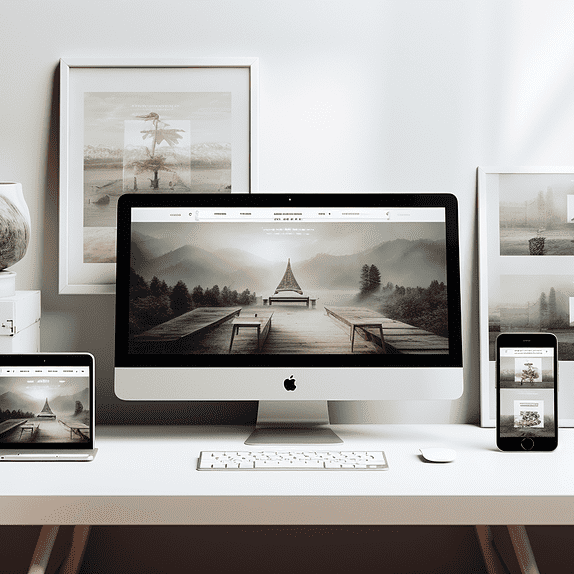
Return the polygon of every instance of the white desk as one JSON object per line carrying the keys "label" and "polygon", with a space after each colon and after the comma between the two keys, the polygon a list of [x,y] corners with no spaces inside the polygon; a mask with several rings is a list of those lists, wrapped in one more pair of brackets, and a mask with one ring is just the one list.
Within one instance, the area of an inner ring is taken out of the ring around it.
{"label": "white desk", "polygon": [[[152,525],[170,524],[207,525],[385,525],[574,524],[574,429],[560,429],[559,449],[552,453],[500,453],[495,446],[495,431],[468,425],[334,425],[334,429],[345,441],[339,449],[385,450],[391,469],[382,472],[350,471],[251,471],[221,472],[195,470],[199,450],[243,449],[251,427],[97,427],[96,434],[97,457],[92,463],[1,463],[0,523],[6,525],[72,524],[109,525],[131,524]],[[431,445],[450,446],[459,452],[456,462],[444,464],[423,463],[417,449]]]}

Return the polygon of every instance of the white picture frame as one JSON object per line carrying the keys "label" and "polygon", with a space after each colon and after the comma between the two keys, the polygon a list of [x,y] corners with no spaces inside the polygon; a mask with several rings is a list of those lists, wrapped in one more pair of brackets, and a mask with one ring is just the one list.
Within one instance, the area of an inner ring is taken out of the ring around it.
{"label": "white picture frame", "polygon": [[498,332],[524,331],[528,332],[547,331],[556,333],[559,343],[559,390],[558,397],[559,425],[565,427],[574,426],[574,325],[572,298],[574,293],[574,214],[570,214],[574,192],[574,167],[477,167],[479,236],[478,264],[480,293],[479,300],[480,350],[480,426],[491,427],[496,426],[496,394],[494,344]]}
{"label": "white picture frame", "polygon": [[[259,58],[193,58],[193,59],[60,59],[59,294],[115,294],[115,204],[118,197],[129,189],[130,193],[163,191],[193,193],[254,193],[258,191],[258,87],[259,86]],[[126,157],[135,148],[129,142],[141,138],[141,149],[152,149],[156,160],[162,143],[173,159],[185,147],[185,161],[189,163],[177,174],[173,169],[130,177],[125,164],[136,170],[134,161],[127,164]],[[178,134],[170,142],[170,137],[158,137],[158,124],[163,134]],[[84,176],[95,164],[100,173]],[[196,164],[205,167],[202,177],[195,170]],[[102,155],[107,173],[97,163]],[[215,140],[213,145],[208,143],[208,134]],[[167,171],[173,171],[175,174],[172,182]],[[129,127],[129,122],[137,122],[135,129]],[[94,193],[100,194],[96,200],[90,196]],[[150,189],[143,191],[149,180]]]}

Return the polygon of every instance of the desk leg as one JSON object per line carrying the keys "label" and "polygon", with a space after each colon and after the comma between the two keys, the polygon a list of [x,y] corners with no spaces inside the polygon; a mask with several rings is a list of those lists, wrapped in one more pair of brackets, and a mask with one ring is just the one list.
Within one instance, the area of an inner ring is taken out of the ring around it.
{"label": "desk leg", "polygon": [[526,531],[524,526],[481,526],[475,526],[488,574],[505,574],[509,571],[524,574],[540,574],[535,559]]}
{"label": "desk leg", "polygon": [[59,529],[59,526],[45,525],[42,528],[33,554],[28,574],[45,574]]}
{"label": "desk leg", "polygon": [[90,526],[83,525],[79,526],[78,525],[73,528],[71,546],[67,556],[57,574],[76,574],[79,572],[82,562],[87,543],[90,530]]}
{"label": "desk leg", "polygon": [[[74,526],[73,529],[69,549],[60,565],[58,561],[62,559],[55,556],[53,561],[49,565],[56,539],[60,530],[60,526],[47,525],[42,527],[34,552],[28,574],[46,574],[49,566],[49,572],[58,572],[58,574],[78,574],[81,566],[88,539],[90,530],[90,526]],[[64,537],[64,543],[67,543],[68,534],[62,530],[62,534]],[[60,549],[62,548],[62,538],[59,538],[58,544]]]}

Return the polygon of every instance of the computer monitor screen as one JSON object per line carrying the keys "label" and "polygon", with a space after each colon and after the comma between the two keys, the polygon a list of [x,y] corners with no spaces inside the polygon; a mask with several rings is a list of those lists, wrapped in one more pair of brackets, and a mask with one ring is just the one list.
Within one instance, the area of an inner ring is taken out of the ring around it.
{"label": "computer monitor screen", "polygon": [[126,400],[317,400],[454,399],[462,393],[462,364],[457,210],[456,198],[448,194],[235,194],[231,195],[127,194],[119,198],[118,215],[115,394]]}

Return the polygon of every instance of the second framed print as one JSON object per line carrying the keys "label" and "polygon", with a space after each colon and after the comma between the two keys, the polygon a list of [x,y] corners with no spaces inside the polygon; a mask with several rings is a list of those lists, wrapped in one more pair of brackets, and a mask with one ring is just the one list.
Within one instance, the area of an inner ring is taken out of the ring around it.
{"label": "second framed print", "polygon": [[481,426],[494,426],[496,417],[495,346],[496,337],[503,332],[553,332],[558,339],[559,381],[559,422],[561,426],[574,426],[574,168],[478,168],[479,222],[480,343]]}
{"label": "second framed print", "polygon": [[258,58],[204,58],[185,60],[90,60],[69,59],[60,61],[61,102],[60,109],[60,223],[59,293],[115,293],[116,225],[117,200],[122,194],[169,193],[249,193],[258,191],[257,162],[258,78]]}

